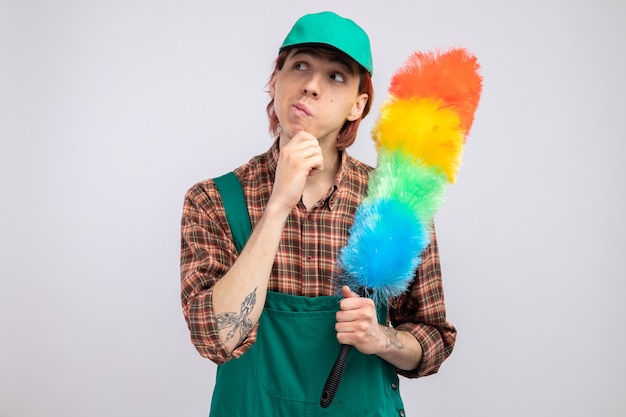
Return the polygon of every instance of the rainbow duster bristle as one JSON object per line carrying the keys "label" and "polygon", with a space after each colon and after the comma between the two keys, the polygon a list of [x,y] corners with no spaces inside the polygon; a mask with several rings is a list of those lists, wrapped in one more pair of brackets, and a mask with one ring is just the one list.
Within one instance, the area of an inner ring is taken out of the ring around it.
{"label": "rainbow duster bristle", "polygon": [[476,57],[470,54],[464,48],[455,48],[443,53],[439,51],[421,52],[416,52],[408,58],[404,65],[392,76],[389,89],[389,94],[400,100],[409,100],[413,98],[437,98],[459,115],[461,130],[467,135],[471,128],[482,90],[482,78],[479,74],[480,67]]}
{"label": "rainbow duster bristle", "polygon": [[342,272],[338,280],[339,285],[348,285],[354,290],[367,289],[377,304],[402,294],[413,279],[415,272],[421,261],[420,255],[430,242],[430,232],[434,216],[443,202],[448,186],[456,181],[461,162],[462,151],[474,119],[482,89],[482,78],[478,72],[480,67],[475,57],[460,47],[443,52],[415,52],[391,78],[388,97],[381,107],[381,113],[372,131],[372,136],[377,148],[377,165],[369,179],[367,196],[358,207],[346,246],[340,251],[338,261]]}

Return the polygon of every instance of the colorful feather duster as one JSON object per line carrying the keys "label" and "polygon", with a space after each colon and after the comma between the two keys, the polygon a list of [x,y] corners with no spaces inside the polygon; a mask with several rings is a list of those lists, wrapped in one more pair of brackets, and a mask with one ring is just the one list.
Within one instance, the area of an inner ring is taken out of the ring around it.
{"label": "colorful feather duster", "polygon": [[392,77],[387,100],[383,103],[380,116],[371,133],[377,147],[377,166],[370,176],[367,195],[357,210],[348,242],[339,255],[339,266],[343,272],[339,278],[340,285],[348,285],[351,289],[367,288],[377,304],[405,292],[421,262],[420,255],[430,241],[430,231],[434,216],[442,205],[448,186],[455,183],[461,162],[463,148],[472,125],[482,88],[482,78],[478,72],[480,68],[476,58],[463,49],[451,49],[445,52],[415,52]]}
{"label": "colorful feather duster", "polygon": [[[482,78],[478,72],[480,68],[476,58],[463,49],[459,48],[442,52],[414,53],[392,77],[388,98],[382,106],[380,116],[373,129],[372,135],[377,147],[377,164],[368,181],[368,194],[357,209],[347,244],[339,253],[338,262],[342,272],[338,279],[339,285],[348,285],[355,293],[370,294],[376,305],[405,293],[421,261],[420,255],[430,242],[430,232],[434,216],[442,204],[449,185],[455,182],[461,162],[462,151],[472,124],[482,90]],[[323,409],[330,405],[338,389],[342,376],[350,346],[343,345],[325,384],[320,401]]]}

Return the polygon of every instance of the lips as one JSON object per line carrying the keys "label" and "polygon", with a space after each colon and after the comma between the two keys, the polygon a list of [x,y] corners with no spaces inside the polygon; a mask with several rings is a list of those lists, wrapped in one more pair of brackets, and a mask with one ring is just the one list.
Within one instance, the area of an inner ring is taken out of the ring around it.
{"label": "lips", "polygon": [[293,104],[291,108],[294,115],[302,117],[311,117],[312,113],[310,109],[305,105],[301,103]]}

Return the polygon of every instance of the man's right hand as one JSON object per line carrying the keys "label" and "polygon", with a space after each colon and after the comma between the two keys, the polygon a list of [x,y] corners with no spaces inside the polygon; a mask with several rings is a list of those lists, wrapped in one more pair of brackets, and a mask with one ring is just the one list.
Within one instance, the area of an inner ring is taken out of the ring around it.
{"label": "man's right hand", "polygon": [[289,212],[297,205],[303,194],[307,178],[316,174],[323,170],[324,162],[321,148],[317,139],[312,135],[305,131],[298,131],[280,150],[273,191],[270,201],[280,205]]}

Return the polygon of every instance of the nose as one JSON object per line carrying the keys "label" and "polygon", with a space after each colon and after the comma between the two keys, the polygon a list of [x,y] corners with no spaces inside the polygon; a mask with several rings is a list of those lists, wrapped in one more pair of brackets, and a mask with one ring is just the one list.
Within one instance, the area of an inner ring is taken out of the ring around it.
{"label": "nose", "polygon": [[319,96],[320,91],[320,87],[318,77],[317,75],[313,74],[305,83],[303,87],[303,92],[305,95],[309,95],[315,98]]}
{"label": "nose", "polygon": [[304,88],[306,89],[303,90],[306,95],[310,95],[309,94],[314,97],[317,97],[318,95],[318,94],[315,90],[311,89]]}

